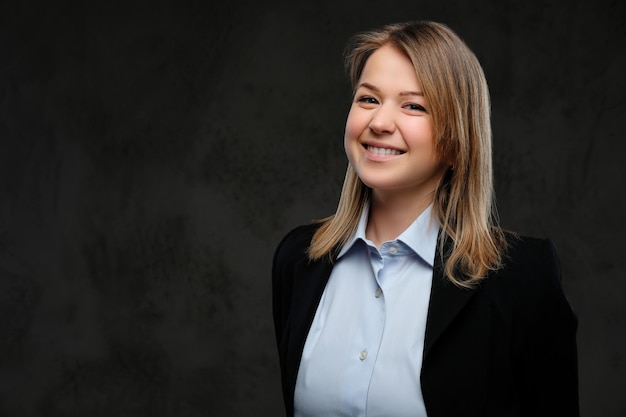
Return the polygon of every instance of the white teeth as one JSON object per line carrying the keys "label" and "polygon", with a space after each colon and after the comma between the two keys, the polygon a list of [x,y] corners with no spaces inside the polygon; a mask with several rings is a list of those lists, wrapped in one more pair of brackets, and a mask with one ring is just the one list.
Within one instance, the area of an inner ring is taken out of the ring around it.
{"label": "white teeth", "polygon": [[383,148],[379,148],[372,146],[367,145],[367,149],[371,152],[380,155],[399,155],[403,153],[399,151],[394,149]]}

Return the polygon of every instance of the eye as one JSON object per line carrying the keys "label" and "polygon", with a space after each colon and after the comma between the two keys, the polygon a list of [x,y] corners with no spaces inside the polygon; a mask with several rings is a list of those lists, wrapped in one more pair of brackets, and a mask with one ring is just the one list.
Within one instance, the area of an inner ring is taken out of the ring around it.
{"label": "eye", "polygon": [[358,98],[357,97],[357,102],[365,104],[378,104],[378,100],[375,98],[371,96],[362,96]]}
{"label": "eye", "polygon": [[418,111],[427,113],[427,110],[421,105],[414,103],[408,103],[404,105],[404,109],[405,108],[412,111]]}

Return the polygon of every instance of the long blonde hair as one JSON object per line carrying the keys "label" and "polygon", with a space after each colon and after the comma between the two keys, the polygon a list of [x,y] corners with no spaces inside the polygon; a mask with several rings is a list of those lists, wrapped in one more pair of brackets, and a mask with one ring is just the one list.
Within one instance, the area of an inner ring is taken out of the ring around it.
{"label": "long blonde hair", "polygon": [[[345,64],[353,89],[357,84],[367,60],[372,53],[384,45],[391,45],[404,53],[412,61],[425,98],[429,104],[433,122],[433,134],[437,152],[452,162],[452,166],[443,176],[435,192],[433,211],[441,226],[439,253],[445,265],[444,274],[456,285],[469,288],[484,278],[490,270],[501,268],[506,245],[504,234],[499,226],[494,201],[489,93],[483,71],[476,57],[463,41],[449,28],[443,24],[426,21],[419,21],[388,25],[378,29],[357,34],[351,40],[346,49]],[[338,250],[355,232],[363,209],[369,204],[371,189],[362,183],[352,166],[348,165],[337,210],[334,215],[323,220],[313,237],[308,253],[310,260],[317,260],[327,255],[332,260]],[[444,247],[449,247],[448,253],[444,253]],[[444,245],[449,238],[451,245]]]}

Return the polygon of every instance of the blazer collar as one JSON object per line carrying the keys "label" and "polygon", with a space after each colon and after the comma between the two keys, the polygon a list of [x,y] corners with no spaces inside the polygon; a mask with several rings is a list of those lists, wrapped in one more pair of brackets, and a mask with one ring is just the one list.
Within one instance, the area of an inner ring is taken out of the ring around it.
{"label": "blazer collar", "polygon": [[[438,250],[435,256],[435,263],[433,271],[433,279],[429,304],[424,345],[424,361],[439,338],[453,321],[476,292],[476,287],[469,289],[459,287],[451,282],[444,274],[443,263]],[[447,257],[450,252],[451,246],[450,239],[447,239],[444,245],[444,256]]]}

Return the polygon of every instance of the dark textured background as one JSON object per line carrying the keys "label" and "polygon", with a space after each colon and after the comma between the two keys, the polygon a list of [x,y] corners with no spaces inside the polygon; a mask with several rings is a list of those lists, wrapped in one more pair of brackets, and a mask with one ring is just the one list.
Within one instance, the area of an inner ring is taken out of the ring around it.
{"label": "dark textured background", "polygon": [[273,250],[281,236],[294,226],[333,212],[346,164],[342,146],[343,126],[350,99],[341,54],[349,34],[386,23],[414,19],[433,19],[447,23],[464,38],[483,63],[492,92],[497,192],[503,225],[521,233],[554,238],[562,256],[566,292],[579,314],[580,386],[583,416],[626,416],[626,330],[624,245],[626,200],[625,141],[626,8],[621,1],[521,2],[495,0],[414,2],[364,1],[302,4],[236,1],[217,5],[210,2],[65,2],[2,4],[0,11],[0,416],[278,416],[283,413],[270,312],[270,266]]}

